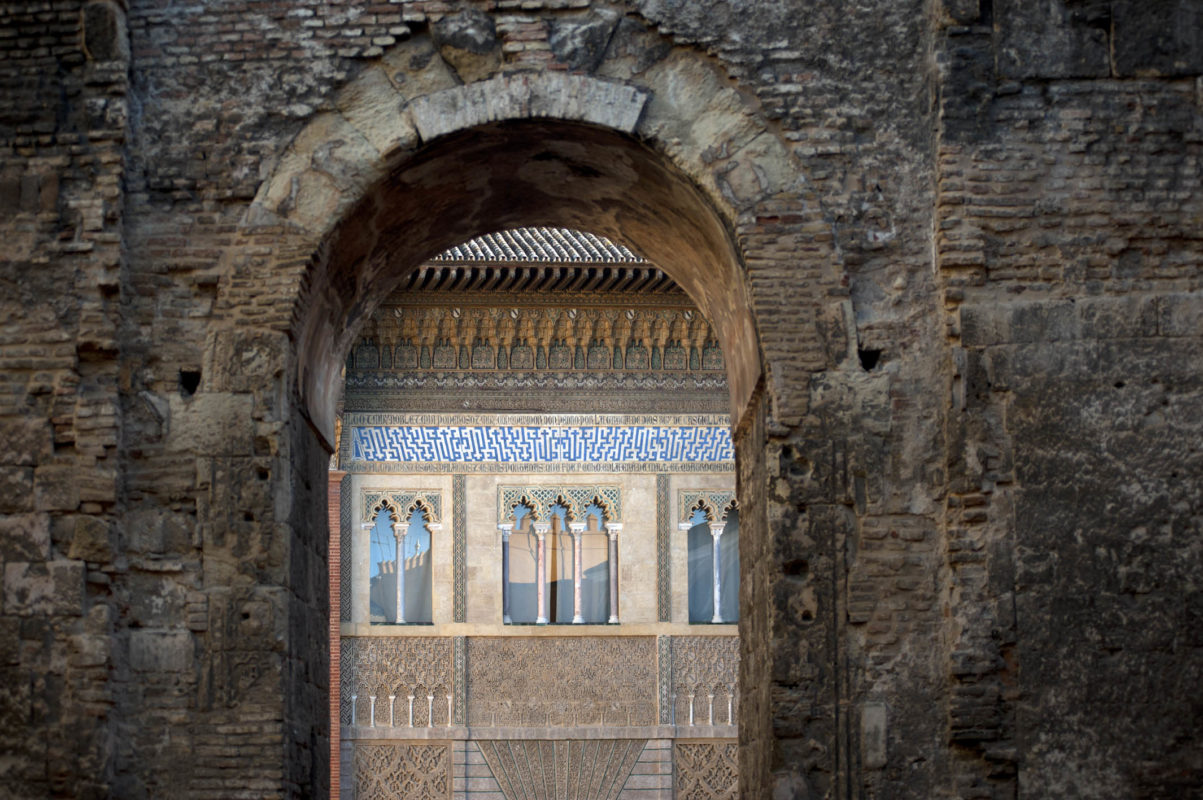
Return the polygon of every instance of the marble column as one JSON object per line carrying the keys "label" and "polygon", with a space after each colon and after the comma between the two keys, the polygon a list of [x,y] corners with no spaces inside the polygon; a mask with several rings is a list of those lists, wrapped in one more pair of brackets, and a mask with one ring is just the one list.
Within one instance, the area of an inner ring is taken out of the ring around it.
{"label": "marble column", "polygon": [[512,624],[511,609],[510,566],[510,539],[513,529],[513,524],[500,524],[499,528],[501,532],[502,558],[502,607],[504,624]]}
{"label": "marble column", "polygon": [[581,624],[585,622],[582,612],[582,590],[583,564],[582,539],[586,526],[585,522],[573,522],[569,525],[573,541],[573,565],[574,587],[573,604],[574,614],[572,624]]}
{"label": "marble column", "polygon": [[546,537],[551,527],[549,522],[534,522],[533,526],[537,537],[537,551],[536,574],[538,614],[536,624],[548,624],[547,600],[546,543]]}
{"label": "marble column", "polygon": [[725,522],[710,522],[709,526],[713,541],[713,610],[712,623],[722,623],[721,608],[721,599],[720,540],[725,526]]}
{"label": "marble column", "polygon": [[408,524],[402,523],[395,523],[393,528],[396,544],[396,624],[405,624],[405,575],[404,546]]}
{"label": "marble column", "polygon": [[622,527],[621,523],[606,523],[605,527],[608,535],[608,570],[609,592],[609,613],[608,624],[619,624],[618,579],[618,550],[617,539]]}

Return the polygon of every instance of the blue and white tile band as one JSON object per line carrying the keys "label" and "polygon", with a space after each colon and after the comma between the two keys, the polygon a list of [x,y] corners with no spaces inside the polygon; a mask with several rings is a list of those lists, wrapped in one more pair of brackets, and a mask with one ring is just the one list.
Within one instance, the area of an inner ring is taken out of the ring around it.
{"label": "blue and white tile band", "polygon": [[456,463],[490,462],[505,463],[578,462],[693,462],[712,463],[733,461],[734,452],[729,430],[724,426],[611,425],[563,427],[482,425],[478,426],[361,426],[352,429],[351,456],[353,461],[414,463],[429,462]]}

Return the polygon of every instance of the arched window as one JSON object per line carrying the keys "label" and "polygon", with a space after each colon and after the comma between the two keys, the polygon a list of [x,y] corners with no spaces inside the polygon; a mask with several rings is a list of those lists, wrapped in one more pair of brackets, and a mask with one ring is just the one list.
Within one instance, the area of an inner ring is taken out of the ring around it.
{"label": "arched window", "polygon": [[[373,624],[432,624],[432,578],[431,531],[426,510],[418,503],[411,509],[407,520],[399,522],[395,511],[384,505],[378,511],[370,531],[370,619]],[[401,565],[399,570],[397,553],[401,552]]]}

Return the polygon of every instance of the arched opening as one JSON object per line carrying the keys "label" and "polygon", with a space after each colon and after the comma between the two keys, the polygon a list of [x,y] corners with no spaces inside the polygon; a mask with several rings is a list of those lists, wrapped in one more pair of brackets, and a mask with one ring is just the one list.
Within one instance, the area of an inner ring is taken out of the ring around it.
{"label": "arched opening", "polygon": [[[298,355],[299,407],[310,425],[296,428],[296,452],[333,446],[339,377],[345,363],[383,363],[383,359],[410,358],[409,343],[384,349],[371,339],[356,347],[364,324],[391,290],[430,257],[483,233],[531,225],[582,228],[626,245],[671,276],[709,321],[724,354],[731,426],[745,443],[759,436],[761,360],[732,226],[694,182],[663,155],[627,134],[586,124],[542,121],[511,121],[485,125],[438,138],[395,167],[342,216],[310,260],[293,324]],[[590,615],[610,613],[606,621],[619,619],[607,582],[611,574],[605,560],[607,532],[611,552],[617,529],[584,514],[580,539],[595,545],[596,575],[589,576],[598,591]],[[571,623],[588,601],[572,596],[573,575],[546,574],[543,588],[555,606],[555,619]],[[550,517],[543,521],[550,539],[566,546],[552,555],[552,570],[567,563],[574,538],[567,522]],[[760,709],[764,703],[734,702],[735,671],[723,676],[730,712],[720,707],[718,717],[731,726],[745,705]],[[677,720],[675,682],[653,706],[660,706],[663,724]],[[763,458],[760,443],[745,449],[754,459]],[[449,705],[447,720],[463,723],[456,715]],[[512,535],[533,536],[517,527]]]}
{"label": "arched opening", "polygon": [[339,373],[361,325],[396,283],[426,259],[483,233],[524,226],[550,226],[589,230],[625,244],[670,275],[682,287],[713,326],[726,357],[733,423],[740,424],[761,375],[761,359],[737,250],[729,223],[691,180],[663,156],[628,135],[591,125],[531,120],[495,123],[447,135],[424,147],[372,187],[328,236],[307,273],[295,325],[300,366],[298,378],[303,410],[331,445]]}

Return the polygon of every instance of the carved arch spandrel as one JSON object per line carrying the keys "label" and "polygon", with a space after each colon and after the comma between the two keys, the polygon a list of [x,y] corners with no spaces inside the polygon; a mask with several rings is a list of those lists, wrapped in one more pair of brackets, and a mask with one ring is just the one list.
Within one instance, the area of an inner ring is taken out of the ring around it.
{"label": "carved arch spandrel", "polygon": [[580,485],[538,485],[498,486],[497,518],[499,523],[512,521],[515,507],[523,505],[531,509],[534,520],[548,521],[553,505],[563,505],[568,511],[568,520],[583,520],[587,507],[596,504],[603,512],[603,521],[611,523],[622,523],[621,488],[616,484],[584,484]]}
{"label": "carved arch spandrel", "polygon": [[416,489],[412,490],[368,487],[360,490],[361,523],[372,523],[381,510],[388,510],[394,523],[404,523],[409,521],[418,509],[423,510],[427,525],[442,525],[442,494],[440,489]]}
{"label": "carved arch spandrel", "polygon": [[678,522],[683,526],[692,518],[694,510],[702,510],[706,515],[708,522],[725,521],[731,511],[738,509],[738,503],[735,491],[731,489],[704,489],[682,489],[678,491]]}

